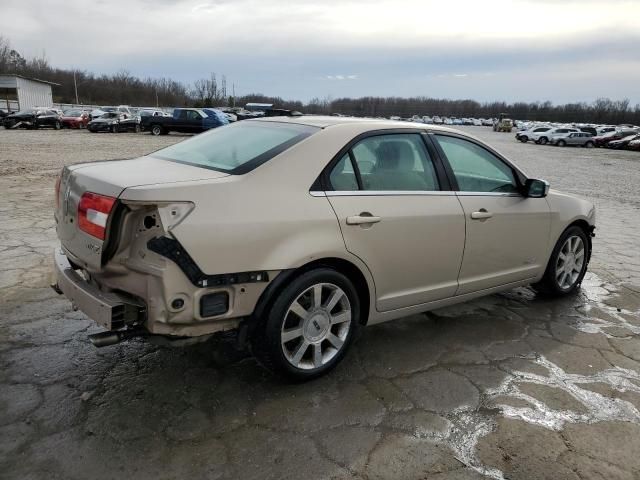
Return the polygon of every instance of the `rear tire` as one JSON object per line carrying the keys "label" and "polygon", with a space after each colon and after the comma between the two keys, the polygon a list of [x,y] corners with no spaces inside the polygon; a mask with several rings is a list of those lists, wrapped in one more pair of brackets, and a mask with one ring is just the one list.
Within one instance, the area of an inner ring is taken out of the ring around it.
{"label": "rear tire", "polygon": [[136,133],[140,133],[141,132],[141,128],[139,124],[136,124],[134,128],[134,132]]}
{"label": "rear tire", "polygon": [[118,133],[118,129],[116,125],[112,125],[110,129],[111,133]]}
{"label": "rear tire", "polygon": [[586,147],[584,148],[593,148],[595,146],[593,142],[591,141],[587,141],[589,142],[586,142],[584,146]]}
{"label": "rear tire", "polygon": [[60,130],[62,127],[62,125],[60,121],[56,120],[54,124],[54,129],[56,130]]}
{"label": "rear tire", "polygon": [[538,140],[537,144],[538,143],[542,145],[546,145],[548,142],[548,138],[546,137],[542,137]]}
{"label": "rear tire", "polygon": [[560,140],[557,142],[557,146],[561,147],[565,147],[566,146],[566,142],[564,140]]}
{"label": "rear tire", "polygon": [[359,327],[360,307],[359,298],[351,281],[344,275],[330,268],[319,268],[303,273],[292,280],[283,290],[278,293],[264,318],[255,320],[259,322],[251,336],[250,341],[252,352],[263,366],[278,375],[294,381],[306,381],[321,376],[332,369],[342,360],[351,344]]}
{"label": "rear tire", "polygon": [[590,243],[586,232],[578,226],[573,226],[566,229],[560,237],[555,246],[541,281],[531,286],[536,290],[543,294],[556,297],[567,295],[578,289],[586,273],[590,254]]}
{"label": "rear tire", "polygon": [[161,135],[163,132],[163,130],[161,126],[159,125],[153,125],[150,127],[150,131],[152,135],[157,136]]}

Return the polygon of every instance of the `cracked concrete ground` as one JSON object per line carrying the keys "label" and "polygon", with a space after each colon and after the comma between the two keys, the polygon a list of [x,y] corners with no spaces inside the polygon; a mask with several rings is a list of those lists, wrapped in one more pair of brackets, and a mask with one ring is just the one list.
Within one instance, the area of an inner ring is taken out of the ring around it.
{"label": "cracked concrete ground", "polygon": [[176,136],[90,134],[76,131],[0,131],[0,429],[0,478],[23,479],[205,478],[210,479],[354,478],[371,479],[640,479],[640,242],[637,237],[640,213],[640,156],[634,153],[521,145],[508,135],[471,127],[465,129],[495,145],[532,175],[548,179],[554,187],[589,197],[598,207],[598,226],[590,272],[579,294],[562,300],[541,299],[525,288],[367,329],[343,363],[331,374],[307,385],[284,385],[221,339],[177,350],[134,341],[99,350],[90,345],[85,336],[100,329],[47,287],[51,251],[56,243],[52,217],[53,185],[56,172],[67,162],[136,156],[184,138]]}

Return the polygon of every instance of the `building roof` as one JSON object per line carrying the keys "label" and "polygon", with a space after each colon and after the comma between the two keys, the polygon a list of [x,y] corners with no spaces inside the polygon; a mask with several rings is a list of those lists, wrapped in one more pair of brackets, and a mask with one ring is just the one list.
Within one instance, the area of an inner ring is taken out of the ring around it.
{"label": "building roof", "polygon": [[60,84],[58,83],[48,81],[34,78],[26,77],[22,75],[14,74],[0,74],[0,77],[9,77],[20,78],[24,79],[41,83],[48,84],[54,86],[60,86]]}

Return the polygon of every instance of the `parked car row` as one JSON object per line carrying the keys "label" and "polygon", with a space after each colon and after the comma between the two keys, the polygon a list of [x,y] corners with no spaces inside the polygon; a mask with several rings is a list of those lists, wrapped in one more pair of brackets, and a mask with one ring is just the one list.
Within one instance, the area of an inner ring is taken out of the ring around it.
{"label": "parked car row", "polygon": [[2,117],[2,123],[5,129],[25,128],[34,129],[49,127],[58,130],[64,128],[86,129],[92,133],[103,132],[139,132],[145,130],[151,131],[155,135],[165,134],[171,131],[198,133],[229,122],[228,116],[220,111],[212,109],[174,109],[173,114],[169,114],[159,109],[136,109],[126,106],[120,106],[114,107],[106,106],[91,110],[79,108],[73,108],[62,112],[52,108],[35,107],[26,109],[13,113],[6,112]]}
{"label": "parked car row", "polygon": [[471,118],[463,118],[440,116],[423,116],[415,115],[409,118],[404,118],[397,116],[392,116],[388,118],[392,120],[408,121],[418,123],[442,125],[455,125],[478,126],[492,126],[497,119]]}
{"label": "parked car row", "polygon": [[85,128],[92,133],[103,132],[135,132],[148,131],[153,135],[163,135],[171,132],[198,133],[235,121],[259,117],[298,114],[287,110],[270,108],[266,111],[251,110],[240,107],[174,108],[171,113],[158,108],[135,108],[124,105],[118,106],[105,106],[92,109],[72,108],[63,112],[52,108],[41,108],[37,107],[11,114],[7,113],[1,118],[5,128],[29,128],[52,127],[56,129],[67,128]]}
{"label": "parked car row", "polygon": [[524,143],[531,141],[537,144],[545,145],[549,144],[562,147],[567,146],[580,146],[588,148],[601,147],[620,149],[624,148],[635,149],[640,149],[637,140],[640,140],[640,128],[627,126],[609,127],[579,126],[569,126],[555,127],[548,125],[537,125],[527,130],[517,131],[515,138]]}

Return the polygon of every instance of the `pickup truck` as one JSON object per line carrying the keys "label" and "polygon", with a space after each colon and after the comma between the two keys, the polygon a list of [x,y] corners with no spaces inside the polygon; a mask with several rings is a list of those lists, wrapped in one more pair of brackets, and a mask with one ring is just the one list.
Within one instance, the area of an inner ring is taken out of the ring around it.
{"label": "pickup truck", "polygon": [[152,135],[164,135],[170,132],[195,133],[199,133],[228,123],[223,113],[213,109],[177,108],[173,110],[173,115],[168,117],[152,117],[148,124],[148,129]]}

